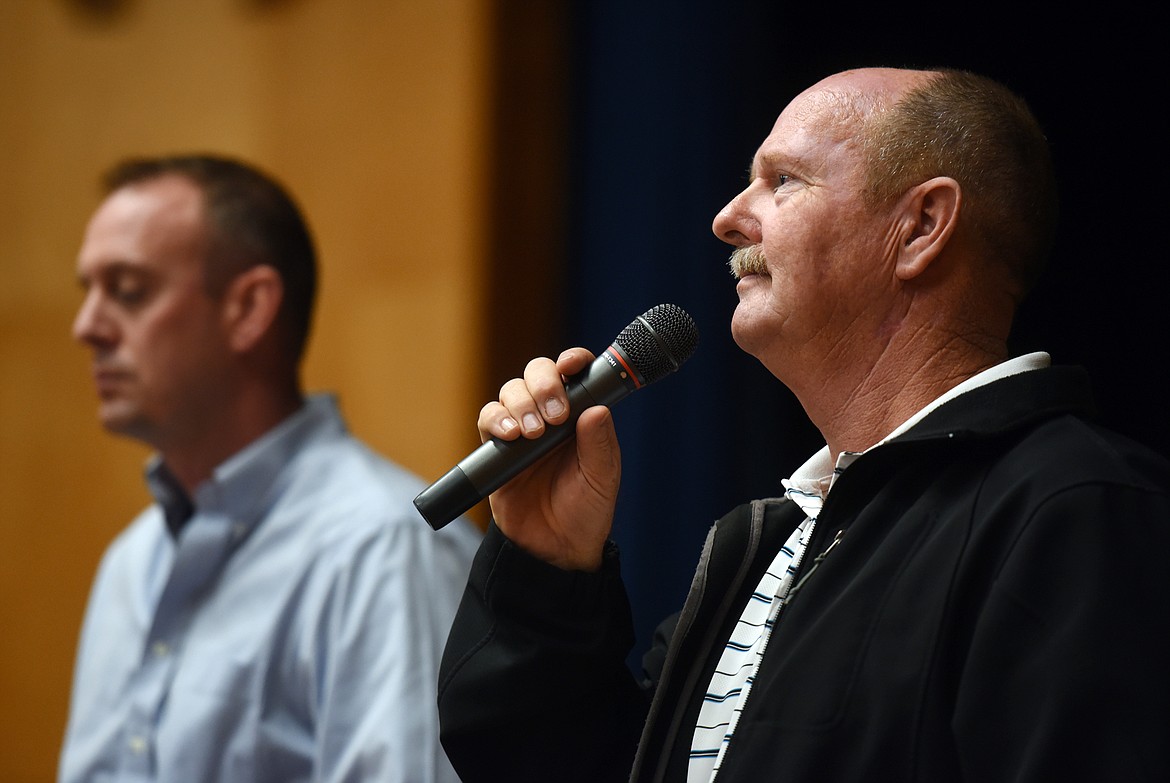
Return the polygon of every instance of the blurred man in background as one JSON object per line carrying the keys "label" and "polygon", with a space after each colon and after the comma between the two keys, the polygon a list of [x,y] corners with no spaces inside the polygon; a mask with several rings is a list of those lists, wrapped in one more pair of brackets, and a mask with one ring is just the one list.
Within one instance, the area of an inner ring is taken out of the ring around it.
{"label": "blurred man in background", "polygon": [[455,776],[438,742],[434,686],[438,661],[479,535],[464,519],[435,535],[411,505],[423,483],[350,436],[332,396],[303,394],[299,369],[309,334],[316,282],[315,250],[306,224],[288,193],[264,173],[237,161],[207,155],[127,161],[108,174],[106,198],[89,222],[77,262],[84,298],[73,327],[74,338],[90,348],[101,422],[108,431],[141,440],[156,450],[146,474],[155,501],[111,544],[96,576],[80,641],[70,716],[59,772],[61,783],[101,780],[214,781],[454,781]]}

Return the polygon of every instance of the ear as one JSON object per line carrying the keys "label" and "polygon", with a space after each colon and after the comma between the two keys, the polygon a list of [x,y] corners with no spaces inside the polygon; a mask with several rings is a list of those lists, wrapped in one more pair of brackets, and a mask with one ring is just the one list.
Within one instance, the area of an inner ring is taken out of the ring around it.
{"label": "ear", "polygon": [[908,191],[903,200],[903,210],[900,216],[902,233],[896,266],[896,274],[900,280],[907,281],[921,275],[940,254],[955,231],[962,203],[961,189],[957,181],[949,177],[936,177],[920,184]]}
{"label": "ear", "polygon": [[235,277],[228,286],[223,299],[223,319],[229,345],[235,352],[242,353],[251,350],[272,330],[283,298],[283,285],[280,275],[274,267],[264,264],[249,268]]}

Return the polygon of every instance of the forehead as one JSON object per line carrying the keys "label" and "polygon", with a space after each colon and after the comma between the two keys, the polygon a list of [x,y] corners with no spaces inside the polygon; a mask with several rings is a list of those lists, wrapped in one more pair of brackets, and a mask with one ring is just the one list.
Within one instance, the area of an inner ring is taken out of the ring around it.
{"label": "forehead", "polygon": [[166,176],[122,187],[110,194],[95,212],[86,229],[78,262],[84,272],[87,268],[117,263],[159,267],[193,263],[201,260],[205,245],[202,195],[197,186],[182,177]]}
{"label": "forehead", "polygon": [[814,171],[823,168],[834,156],[857,147],[864,118],[868,115],[864,103],[855,95],[835,90],[813,89],[799,95],[781,112],[768,136],[758,149],[752,163],[752,177],[756,176],[762,169],[779,168]]}

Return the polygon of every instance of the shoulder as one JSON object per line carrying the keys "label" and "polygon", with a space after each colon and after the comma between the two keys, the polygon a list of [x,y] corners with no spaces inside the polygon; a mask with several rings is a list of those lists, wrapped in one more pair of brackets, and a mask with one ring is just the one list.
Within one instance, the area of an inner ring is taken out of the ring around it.
{"label": "shoulder", "polygon": [[157,506],[150,506],[138,514],[130,524],[119,532],[109,543],[102,554],[91,582],[90,601],[90,610],[106,596],[115,595],[120,597],[113,603],[125,603],[127,596],[139,596],[146,589],[153,573],[163,564],[168,563],[173,555],[174,544],[166,529],[161,512]]}
{"label": "shoulder", "polygon": [[1035,489],[1043,487],[1052,491],[1088,484],[1103,483],[1161,492],[1170,486],[1170,462],[1140,444],[1094,423],[1095,406],[1088,374],[1080,367],[1056,366],[1013,375],[973,389],[940,406],[909,431],[888,444],[896,448],[874,450],[901,463],[911,454],[929,462],[929,472],[943,471],[947,465],[992,482],[997,487],[1025,482]]}
{"label": "shoulder", "polygon": [[1034,481],[1042,480],[1056,487],[1075,487],[1091,485],[1104,485],[1164,495],[1170,494],[1170,462],[1149,448],[1115,432],[1076,416],[1065,415],[1050,419],[1024,433],[1005,454],[1001,462],[1001,468]]}
{"label": "shoulder", "polygon": [[344,434],[329,439],[299,453],[290,461],[285,478],[284,501],[299,503],[310,510],[314,516],[344,517],[350,520],[365,520],[369,524],[413,525],[413,517],[422,518],[413,510],[413,499],[423,487],[423,482],[411,472],[375,452],[352,435]]}
{"label": "shoulder", "polygon": [[142,510],[135,518],[112,539],[102,557],[103,567],[110,567],[106,564],[115,563],[123,566],[130,562],[152,562],[157,558],[160,548],[169,547],[171,543],[160,508],[156,505],[151,505]]}
{"label": "shoulder", "polygon": [[726,562],[738,563],[745,557],[754,557],[758,552],[773,553],[784,542],[795,527],[804,519],[804,515],[796,505],[784,497],[756,499],[737,506],[715,522],[710,531],[701,558],[703,562],[721,563]]}
{"label": "shoulder", "polygon": [[796,505],[784,497],[780,496],[756,499],[740,504],[729,511],[715,523],[717,527],[724,527],[728,529],[750,526],[754,521],[795,519],[799,521],[805,517]]}
{"label": "shoulder", "polygon": [[[1060,585],[1066,594],[1071,592],[1069,585],[1092,585],[1099,590],[1103,584],[1125,573],[1125,579],[1138,579],[1161,570],[1159,559],[1170,542],[1170,465],[1161,456],[1123,436],[1071,415],[1052,419],[1026,432],[993,460],[981,478],[972,509],[973,541],[986,543],[999,554],[995,559],[1006,584],[1022,585],[1012,594],[1041,593]],[[1054,574],[1070,574],[1066,580],[1054,579]],[[1053,595],[1050,603],[1058,603],[1061,597]],[[1038,586],[1035,579],[1052,581]]]}
{"label": "shoulder", "polygon": [[343,434],[299,455],[290,465],[287,485],[276,510],[283,516],[291,517],[313,541],[313,546],[324,548],[339,547],[348,550],[377,544],[415,551],[425,558],[445,555],[469,560],[480,540],[479,531],[465,520],[459,520],[438,531],[432,530],[414,507],[413,500],[425,487],[423,480],[407,469],[379,454],[352,435]]}

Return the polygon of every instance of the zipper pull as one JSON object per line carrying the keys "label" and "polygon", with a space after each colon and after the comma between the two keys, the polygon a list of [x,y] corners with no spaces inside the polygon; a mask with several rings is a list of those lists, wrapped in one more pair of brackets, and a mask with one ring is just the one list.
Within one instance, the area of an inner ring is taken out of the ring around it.
{"label": "zipper pull", "polygon": [[835,535],[833,540],[829,545],[821,554],[817,556],[814,562],[819,563],[839,544],[843,537],[845,529],[839,529]]}
{"label": "zipper pull", "polygon": [[808,570],[796,584],[790,589],[785,597],[781,602],[781,606],[785,606],[790,603],[798,592],[817,569],[821,563],[828,555],[839,543],[843,537],[845,529],[839,529],[829,546],[815,558]]}

